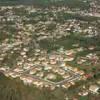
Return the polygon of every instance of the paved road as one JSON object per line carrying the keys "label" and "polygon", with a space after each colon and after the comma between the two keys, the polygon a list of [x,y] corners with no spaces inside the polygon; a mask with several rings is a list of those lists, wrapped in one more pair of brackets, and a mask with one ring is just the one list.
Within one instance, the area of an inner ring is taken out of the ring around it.
{"label": "paved road", "polygon": [[81,76],[78,74],[76,74],[71,77],[69,77],[62,81],[56,83],[56,85],[63,85],[65,83],[73,81],[79,79]]}
{"label": "paved road", "polygon": [[[12,69],[7,72],[12,71],[14,73],[21,74],[19,75],[25,76],[32,77],[30,78],[36,79],[40,81],[41,81],[54,85],[58,86],[56,85],[63,85],[65,83],[73,81],[78,79],[82,76],[80,74],[76,73],[73,71],[69,69],[67,71],[71,73],[72,75],[72,76],[65,79],[59,82],[53,82],[46,79],[41,78],[37,76],[28,74],[26,73],[28,72],[34,68],[34,67],[31,68],[23,72],[22,73],[13,71],[13,69]],[[37,65],[40,66],[42,65]]]}
{"label": "paved road", "polygon": [[[68,69],[67,71],[72,74],[72,76],[65,79],[59,82],[54,83],[56,82],[52,82],[48,80],[41,78],[40,78],[36,76],[35,77],[39,78],[41,80],[46,81],[53,84],[59,85],[63,84],[67,82],[74,81],[76,79],[78,79],[82,76],[78,73],[76,73],[72,70]],[[30,69],[23,72],[23,74],[25,74],[29,71],[33,69],[34,68],[30,68]],[[33,76],[33,77],[35,76],[31,75],[29,76]],[[40,66],[41,68],[41,65],[37,65]]]}
{"label": "paved road", "polygon": [[[82,76],[80,74],[76,74],[76,73],[71,77],[69,77],[62,81],[56,83],[48,80],[46,79],[41,78],[37,76],[28,74],[26,72],[28,71],[26,71],[22,73],[17,72],[13,71],[11,72],[13,73],[21,75],[18,77],[23,76],[30,77],[34,79],[36,79],[40,81],[45,82],[48,84],[57,86],[58,85],[63,85],[65,83],[73,81],[78,79]],[[4,71],[0,71],[1,72],[5,74],[6,73],[8,73]],[[9,71],[8,72],[9,74]]]}

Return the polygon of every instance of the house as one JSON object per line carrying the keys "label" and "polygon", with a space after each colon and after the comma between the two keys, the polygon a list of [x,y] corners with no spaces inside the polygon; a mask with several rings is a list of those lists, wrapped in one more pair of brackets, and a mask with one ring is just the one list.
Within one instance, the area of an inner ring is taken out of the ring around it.
{"label": "house", "polygon": [[12,78],[16,78],[20,76],[21,75],[17,73],[13,73],[11,76]]}
{"label": "house", "polygon": [[49,79],[56,79],[56,75],[55,75],[51,73],[47,75],[46,78]]}
{"label": "house", "polygon": [[30,74],[33,75],[31,74],[36,74],[37,71],[33,69],[34,70],[32,70],[28,73]]}
{"label": "house", "polygon": [[88,95],[88,91],[84,90],[80,92],[79,91],[78,95],[83,96],[87,96]]}
{"label": "house", "polygon": [[15,68],[14,71],[16,72],[20,72],[18,73],[23,72],[23,69],[19,68]]}
{"label": "house", "polygon": [[63,60],[65,61],[73,61],[74,59],[74,57],[67,57],[67,58]]}
{"label": "house", "polygon": [[0,70],[1,71],[6,71],[6,68],[1,67]]}
{"label": "house", "polygon": [[20,76],[20,78],[24,83],[24,84],[28,85],[32,84],[33,80],[33,78],[24,76]]}
{"label": "house", "polygon": [[26,53],[27,52],[21,52],[21,54],[23,57]]}
{"label": "house", "polygon": [[57,63],[56,60],[50,60],[50,64],[54,65],[55,64]]}
{"label": "house", "polygon": [[66,83],[61,86],[66,89],[67,89],[72,85],[70,83]]}
{"label": "house", "polygon": [[89,88],[89,90],[93,93],[98,93],[98,91],[100,88],[99,86],[95,85],[91,85]]}

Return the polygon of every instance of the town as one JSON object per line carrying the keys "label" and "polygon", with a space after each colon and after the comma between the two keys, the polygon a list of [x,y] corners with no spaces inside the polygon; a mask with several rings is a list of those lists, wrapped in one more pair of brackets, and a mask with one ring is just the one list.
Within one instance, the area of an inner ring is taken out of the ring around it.
{"label": "town", "polygon": [[[97,2],[98,1],[92,2],[91,0],[90,6],[91,6],[89,10],[72,9],[68,7],[56,7],[54,6],[50,8],[41,9],[41,8],[33,6],[22,5],[10,6],[0,6],[0,71],[7,77],[14,79],[18,78],[23,81],[24,84],[29,86],[33,85],[39,88],[48,88],[52,91],[58,88],[62,88],[66,90],[72,87],[77,85],[77,83],[82,82],[81,88],[77,94],[77,95],[82,96],[86,96],[90,93],[93,95],[100,95],[100,77],[99,79],[100,73],[100,34],[99,36],[100,28],[100,7]],[[91,81],[96,78],[96,82]],[[84,84],[85,81],[88,84]],[[67,96],[66,99],[67,100]]]}

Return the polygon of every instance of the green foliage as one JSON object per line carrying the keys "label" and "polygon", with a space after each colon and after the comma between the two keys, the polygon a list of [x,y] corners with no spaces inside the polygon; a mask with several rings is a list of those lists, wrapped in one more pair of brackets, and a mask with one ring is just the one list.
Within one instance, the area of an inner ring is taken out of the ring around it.
{"label": "green foliage", "polygon": [[16,4],[17,3],[18,4],[22,3],[20,4],[32,4],[43,7],[50,7],[51,5],[58,6],[67,6],[73,8],[87,9],[89,8],[89,2],[87,1],[88,2],[83,2],[83,0],[0,0],[0,1],[2,4],[5,3],[10,4],[10,5],[15,3]]}
{"label": "green foliage", "polygon": [[46,88],[40,89],[33,86],[29,86],[31,87],[23,85],[23,83],[18,79],[13,79],[5,77],[1,72],[0,74],[0,98],[2,98],[2,100],[64,100],[64,92],[62,90],[58,89],[54,91],[50,91],[50,90]]}

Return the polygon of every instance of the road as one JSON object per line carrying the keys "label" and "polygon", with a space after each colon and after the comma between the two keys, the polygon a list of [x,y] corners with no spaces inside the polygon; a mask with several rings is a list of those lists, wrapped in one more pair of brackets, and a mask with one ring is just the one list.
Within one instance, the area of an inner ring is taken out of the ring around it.
{"label": "road", "polygon": [[[72,74],[72,76],[65,79],[59,82],[55,82],[57,83],[47,80],[47,79],[40,78],[36,76],[30,75],[28,73],[29,76],[34,78],[34,77],[38,79],[52,84],[57,85],[61,85],[67,82],[70,82],[78,79],[82,76],[78,73],[76,73],[72,70],[69,69],[66,71]],[[30,68],[30,69],[23,72],[23,74],[25,74],[29,71],[33,69],[34,68]],[[40,66],[41,68],[41,65],[37,65]]]}
{"label": "road", "polygon": [[[23,72],[18,72],[14,71],[14,68],[9,70],[10,71],[4,71],[6,72],[2,71],[4,74],[7,73],[11,72],[17,74],[19,74],[19,78],[21,76],[31,77],[30,78],[36,79],[40,81],[45,82],[48,84],[50,84],[56,86],[60,85],[60,86],[68,82],[74,81],[79,79],[81,76],[79,73],[76,73],[72,70],[68,69],[67,71],[71,73],[73,75],[59,82],[53,82],[43,78],[41,78],[35,75],[28,74],[27,72],[28,72],[34,68],[34,67],[31,68]],[[40,66],[41,68],[41,65],[37,65]]]}
{"label": "road", "polygon": [[40,81],[45,82],[49,84],[55,85],[55,86],[59,85],[63,85],[65,83],[70,82],[76,80],[77,80],[82,76],[79,74],[74,72],[75,71],[69,70],[68,69],[68,73],[70,71],[72,73],[73,73],[72,76],[65,79],[59,82],[53,82],[43,78],[41,78],[35,75],[28,74],[26,73],[33,69],[34,68],[30,68],[30,69],[23,72],[22,73],[16,72],[12,70],[9,71],[12,71],[14,73],[21,74],[19,75],[25,76],[32,77],[30,78],[36,79]]}
{"label": "road", "polygon": [[71,77],[69,77],[62,81],[56,83],[56,85],[63,85],[65,83],[73,81],[79,79],[81,76],[79,74],[75,74]]}
{"label": "road", "polygon": [[[26,73],[34,68],[30,68],[30,69],[23,72],[22,73],[13,71],[14,67],[12,70],[11,68],[8,72],[10,71],[11,72],[16,73],[20,75],[24,75],[32,78],[37,79],[40,81],[41,81],[54,85],[63,85],[64,83],[73,81],[80,78],[81,75],[77,73],[76,73],[72,70],[71,69],[67,69],[68,72],[72,74],[72,76],[65,79],[59,82],[55,82],[57,83],[47,80],[48,79],[45,79],[32,75]],[[17,45],[19,45],[23,43],[21,42],[16,42],[16,43],[4,45],[0,45],[0,48],[3,48],[1,47],[8,49],[10,49]],[[39,65],[40,67],[42,66],[40,65]],[[6,72],[2,72],[5,73],[6,73]]]}

